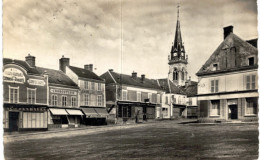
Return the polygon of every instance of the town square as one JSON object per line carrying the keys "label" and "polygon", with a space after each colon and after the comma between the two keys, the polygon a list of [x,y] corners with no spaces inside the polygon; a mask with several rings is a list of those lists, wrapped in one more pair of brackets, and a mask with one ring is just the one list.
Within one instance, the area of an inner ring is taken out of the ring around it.
{"label": "town square", "polygon": [[93,1],[73,0],[39,1],[25,0],[17,2],[13,0],[3,0],[3,59],[2,63],[3,87],[3,137],[4,151],[3,155],[5,159],[258,159],[258,113],[259,109],[258,78],[258,58],[257,1],[225,0],[214,1],[204,0],[166,0],[142,0],[138,1],[122,0],[103,0]]}

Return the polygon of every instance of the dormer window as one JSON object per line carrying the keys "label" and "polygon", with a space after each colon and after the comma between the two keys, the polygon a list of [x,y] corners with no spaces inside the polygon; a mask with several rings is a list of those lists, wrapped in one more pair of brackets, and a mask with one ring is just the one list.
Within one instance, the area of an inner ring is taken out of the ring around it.
{"label": "dormer window", "polygon": [[249,59],[248,57],[248,62],[249,66],[253,66],[254,64],[254,57],[250,57]]}
{"label": "dormer window", "polygon": [[217,71],[218,69],[218,64],[213,64],[212,72],[213,71]]}

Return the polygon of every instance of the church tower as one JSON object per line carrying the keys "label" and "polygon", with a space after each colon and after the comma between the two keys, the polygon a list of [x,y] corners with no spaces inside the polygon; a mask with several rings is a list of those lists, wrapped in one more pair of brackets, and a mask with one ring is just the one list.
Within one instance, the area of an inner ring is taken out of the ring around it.
{"label": "church tower", "polygon": [[173,42],[170,54],[168,58],[169,62],[168,61],[169,67],[169,69],[168,78],[173,81],[176,85],[184,86],[187,79],[187,70],[188,58],[185,54],[185,50],[184,45],[182,41],[180,26],[179,13],[179,8],[180,6],[178,4],[177,11],[177,20],[175,36],[174,42]]}

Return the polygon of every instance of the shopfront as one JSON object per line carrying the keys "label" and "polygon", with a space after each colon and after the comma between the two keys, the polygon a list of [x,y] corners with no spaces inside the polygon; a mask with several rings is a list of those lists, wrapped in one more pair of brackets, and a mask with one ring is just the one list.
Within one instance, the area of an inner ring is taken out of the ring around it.
{"label": "shopfront", "polygon": [[105,107],[81,107],[81,109],[84,113],[85,115],[83,119],[83,123],[86,125],[105,125],[107,124],[106,119],[108,118],[109,114],[107,112]]}

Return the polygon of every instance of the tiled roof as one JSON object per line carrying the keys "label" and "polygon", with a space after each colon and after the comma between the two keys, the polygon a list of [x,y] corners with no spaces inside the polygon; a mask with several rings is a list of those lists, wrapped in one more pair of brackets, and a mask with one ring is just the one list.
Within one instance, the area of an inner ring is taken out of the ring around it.
{"label": "tiled roof", "polygon": [[[198,76],[203,75],[212,74],[216,73],[227,72],[243,70],[245,69],[256,68],[258,60],[257,55],[258,57],[258,52],[256,47],[255,47],[249,43],[243,40],[231,32],[218,47],[209,58],[206,62],[197,73]],[[255,66],[248,66],[248,62],[247,58],[250,56],[255,56],[255,60],[256,60]],[[213,64],[218,64],[218,70],[215,71],[211,68],[213,68]]]}
{"label": "tiled roof", "polygon": [[166,93],[182,94],[185,94],[182,90],[171,81],[169,79],[165,78],[166,79],[158,79],[158,81],[160,85],[160,87],[164,90],[165,90]]}
{"label": "tiled roof", "polygon": [[100,76],[102,77],[100,78],[104,78],[106,80],[106,84],[116,83],[114,82],[121,84],[133,86],[137,86],[137,87],[153,89],[162,90],[158,84],[156,80],[145,78],[143,82],[141,78],[141,77],[132,78],[132,76],[131,75],[121,74],[111,71],[109,71]]}
{"label": "tiled roof", "polygon": [[92,79],[94,80],[105,81],[97,75],[95,73],[85,69],[72,66],[69,66],[69,67],[78,77]]}
{"label": "tiled roof", "polygon": [[77,84],[70,79],[65,73],[59,70],[49,69],[48,68],[36,67],[37,69],[41,74],[45,72],[48,76],[48,82],[51,84],[63,85],[74,88],[78,88]]}
{"label": "tiled roof", "polygon": [[186,93],[187,97],[192,97],[197,95],[198,89],[198,82],[191,81],[191,82],[187,87],[185,86],[182,87],[182,90]]}
{"label": "tiled roof", "polygon": [[3,65],[10,64],[14,64],[18,65],[26,70],[28,74],[34,74],[38,75],[40,74],[35,67],[31,67],[26,61],[11,59],[7,58],[3,58]]}

